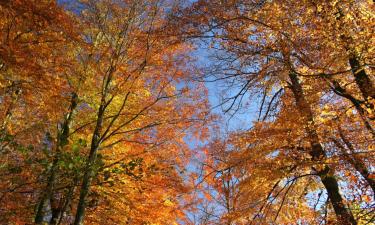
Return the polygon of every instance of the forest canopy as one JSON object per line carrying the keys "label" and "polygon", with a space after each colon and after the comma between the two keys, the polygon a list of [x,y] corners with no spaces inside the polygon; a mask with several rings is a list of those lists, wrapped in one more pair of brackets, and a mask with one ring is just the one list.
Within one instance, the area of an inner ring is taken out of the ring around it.
{"label": "forest canopy", "polygon": [[199,225],[272,225],[304,224],[319,225],[375,225],[375,69],[374,46],[375,7],[373,0],[195,0],[2,0],[0,4],[0,164],[0,224],[19,225],[33,224],[44,225],[72,224]]}

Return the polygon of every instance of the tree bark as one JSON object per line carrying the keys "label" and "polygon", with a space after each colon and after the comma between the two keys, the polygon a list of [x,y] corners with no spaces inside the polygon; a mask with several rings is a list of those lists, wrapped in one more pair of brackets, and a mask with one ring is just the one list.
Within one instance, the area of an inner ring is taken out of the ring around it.
{"label": "tree bark", "polygon": [[[349,54],[348,59],[350,67],[355,79],[355,82],[359,89],[365,101],[368,102],[369,97],[375,98],[375,90],[371,80],[363,67],[361,66],[360,61],[355,52],[355,47],[351,47],[350,43],[355,44],[355,40],[350,34],[346,34],[345,30],[343,30],[345,26],[345,21],[341,19],[345,17],[345,15],[337,3],[336,8],[339,15],[336,19],[340,28],[340,36],[341,40],[345,43],[345,48]],[[374,110],[374,105],[369,103],[366,106]]]}
{"label": "tree bark", "polygon": [[62,148],[68,143],[69,131],[70,126],[75,108],[77,107],[78,98],[77,94],[73,92],[72,94],[70,106],[69,110],[62,125],[60,130],[58,131],[56,147],[56,151],[54,157],[51,168],[49,172],[49,176],[47,180],[47,184],[39,202],[37,208],[34,220],[36,224],[42,224],[44,217],[44,210],[46,201],[50,198],[53,193],[57,170],[59,160],[60,160]]}
{"label": "tree bark", "polygon": [[326,190],[331,203],[334,209],[337,219],[341,225],[356,225],[357,223],[354,218],[350,210],[346,207],[340,194],[339,189],[338,183],[334,175],[334,171],[327,165],[323,166],[319,165],[326,157],[325,152],[319,140],[319,137],[314,127],[313,113],[309,104],[305,98],[302,87],[296,74],[292,72],[288,74],[291,81],[290,87],[294,95],[297,107],[306,124],[306,129],[311,147],[309,154],[311,155],[312,161],[318,164],[318,168],[314,168],[321,180]]}
{"label": "tree bark", "polygon": [[[105,98],[106,94],[106,90],[105,90],[102,97],[101,104],[98,111],[97,121],[95,129],[93,134],[89,156],[85,167],[85,171],[82,182],[79,201],[77,207],[75,219],[73,225],[79,225],[83,224],[84,216],[85,216],[86,198],[90,190],[91,182],[95,172],[93,169],[97,156],[97,152],[100,144],[100,139],[103,122],[104,117],[104,113],[106,105]],[[108,83],[110,81],[107,81],[107,85]]]}
{"label": "tree bark", "polygon": [[364,109],[362,108],[361,103],[363,103],[363,102],[357,99],[345,90],[337,81],[333,80],[334,81],[331,81],[333,85],[332,90],[338,95],[349,100],[353,105],[356,109],[360,116],[366,128],[371,134],[374,139],[375,136],[375,132],[369,121],[371,118],[367,115],[366,114]]}
{"label": "tree bark", "polygon": [[[366,74],[365,69],[361,67],[360,63],[357,58],[353,56],[349,58],[349,63],[357,85],[361,92],[366,102],[370,97],[374,99],[375,99],[375,90],[373,86],[372,82],[368,75]],[[373,109],[373,105],[369,106]]]}
{"label": "tree bark", "polygon": [[370,173],[366,166],[361,159],[358,158],[355,154],[354,148],[353,146],[345,136],[342,131],[343,130],[339,130],[340,137],[350,151],[351,155],[349,155],[350,158],[353,166],[363,177],[368,183],[371,188],[372,188],[374,196],[375,196],[375,180],[370,177]]}
{"label": "tree bark", "polygon": [[75,189],[78,182],[78,177],[75,177],[74,180],[71,185],[67,191],[65,196],[60,201],[59,208],[56,209],[56,213],[52,215],[51,219],[50,220],[49,225],[52,225],[61,224],[64,214],[69,206],[74,194]]}

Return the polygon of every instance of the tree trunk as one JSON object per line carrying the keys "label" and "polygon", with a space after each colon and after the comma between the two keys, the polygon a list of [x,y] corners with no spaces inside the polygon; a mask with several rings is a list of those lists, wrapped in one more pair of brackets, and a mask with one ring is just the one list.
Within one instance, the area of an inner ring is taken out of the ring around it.
{"label": "tree trunk", "polygon": [[90,154],[88,161],[86,165],[86,170],[83,179],[81,187],[80,196],[77,208],[75,219],[73,224],[75,225],[79,225],[83,224],[84,214],[85,216],[86,199],[87,195],[88,195],[93,175],[93,170],[92,166],[96,159],[96,153],[97,149],[91,149]]}
{"label": "tree trunk", "polygon": [[52,213],[51,218],[49,224],[56,224],[57,220],[58,216],[59,218],[60,211],[58,207],[51,207],[51,215]]}
{"label": "tree trunk", "polygon": [[369,121],[369,118],[371,121],[371,118],[367,115],[366,114],[364,109],[362,108],[361,103],[363,101],[361,101],[357,99],[345,90],[337,81],[333,80],[334,81],[331,81],[333,85],[332,90],[338,95],[349,100],[353,105],[356,109],[360,116],[366,128],[371,134],[374,139],[375,135],[375,132],[371,125]]}
{"label": "tree trunk", "polygon": [[59,206],[59,208],[55,211],[58,211],[54,214],[53,214],[50,220],[49,225],[56,225],[61,224],[64,214],[69,206],[74,194],[75,189],[78,182],[78,177],[76,177],[67,191],[65,197],[61,199]]}
{"label": "tree trunk", "polygon": [[321,144],[317,133],[314,127],[313,113],[309,104],[305,98],[302,87],[300,83],[296,74],[292,72],[288,74],[291,81],[291,85],[290,87],[294,95],[297,107],[301,115],[305,121],[307,134],[311,145],[311,149],[309,153],[312,157],[312,161],[318,164],[318,168],[314,168],[317,172],[317,174],[320,178],[326,190],[331,203],[334,209],[337,219],[341,225],[355,225],[357,224],[350,210],[346,207],[340,194],[339,189],[338,183],[334,175],[334,171],[327,165],[321,167],[319,164],[327,157]]}
{"label": "tree trunk", "polygon": [[[349,63],[351,67],[352,72],[354,75],[355,81],[362,94],[366,102],[370,97],[374,99],[375,99],[375,90],[374,88],[371,80],[366,73],[364,68],[361,67],[360,63],[356,57],[353,57],[349,58]],[[373,109],[373,105],[369,106]]]}
{"label": "tree trunk", "polygon": [[[361,159],[358,158],[355,154],[354,147],[344,135],[342,131],[343,130],[339,130],[340,137],[344,143],[350,151],[351,155],[348,155],[349,159],[350,157],[350,162],[354,168],[358,171],[367,182],[373,191],[374,197],[375,195],[375,180],[370,177],[370,173],[366,166]],[[345,148],[340,148],[345,152]]]}
{"label": "tree trunk", "polygon": [[104,116],[105,106],[105,98],[103,95],[102,99],[101,104],[99,108],[96,126],[93,134],[90,151],[88,159],[86,163],[85,171],[81,187],[80,196],[77,208],[75,219],[73,225],[79,225],[83,224],[84,216],[85,214],[86,198],[89,192],[92,179],[94,175],[93,165],[95,164],[97,153],[98,148],[100,144],[100,137],[102,126]]}
{"label": "tree trunk", "polygon": [[46,187],[39,201],[35,217],[35,223],[40,225],[43,221],[44,215],[44,210],[46,201],[50,198],[53,192],[54,186],[57,170],[58,163],[60,159],[61,153],[62,148],[68,143],[69,132],[69,128],[72,120],[73,113],[77,105],[78,97],[76,93],[72,93],[71,101],[69,111],[65,118],[65,119],[60,130],[58,131],[56,147],[56,150],[52,164],[49,174]]}
{"label": "tree trunk", "polygon": [[[365,69],[360,65],[360,61],[355,52],[356,52],[355,47],[351,47],[350,43],[352,44],[356,44],[355,40],[350,34],[346,34],[345,30],[342,29],[345,27],[345,21],[341,19],[346,17],[345,16],[341,8],[336,4],[337,13],[340,15],[336,17],[339,26],[340,36],[341,40],[345,43],[345,48],[349,54],[349,59],[348,59],[350,67],[355,79],[355,82],[359,89],[365,101],[368,102],[369,97],[375,98],[375,90],[373,86],[372,81],[366,73]],[[367,107],[374,109],[374,105],[367,103]]]}

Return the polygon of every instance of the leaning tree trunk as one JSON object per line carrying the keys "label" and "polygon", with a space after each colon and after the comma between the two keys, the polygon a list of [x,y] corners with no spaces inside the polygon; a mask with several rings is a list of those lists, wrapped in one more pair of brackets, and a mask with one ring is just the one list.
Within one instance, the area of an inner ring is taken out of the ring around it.
{"label": "leaning tree trunk", "polygon": [[[358,87],[362,94],[362,95],[366,102],[370,99],[369,98],[375,99],[375,89],[373,85],[371,80],[363,67],[361,67],[359,60],[355,57],[353,56],[349,58],[349,62],[352,72],[354,75],[355,81]],[[374,105],[370,105],[367,107],[371,107],[373,110]]]}
{"label": "leaning tree trunk", "polygon": [[334,81],[331,81],[333,85],[332,90],[338,95],[349,100],[356,109],[366,128],[371,134],[374,139],[375,135],[375,132],[370,122],[372,118],[370,116],[366,115],[366,113],[364,109],[361,105],[361,101],[354,97],[354,96],[347,92],[347,90],[340,85],[337,81],[333,80]]}
{"label": "leaning tree trunk", "polygon": [[69,129],[72,119],[73,114],[76,107],[77,107],[78,97],[76,93],[72,93],[71,101],[69,111],[66,116],[64,121],[58,133],[57,141],[56,146],[56,150],[50,171],[49,172],[49,176],[47,180],[47,184],[41,197],[38,204],[35,216],[35,223],[40,225],[43,221],[44,215],[44,210],[46,201],[50,198],[53,192],[56,176],[58,164],[61,156],[61,152],[63,148],[68,142],[69,133]]}
{"label": "leaning tree trunk", "polygon": [[348,59],[351,70],[354,76],[355,82],[359,89],[363,97],[366,102],[366,106],[374,110],[374,105],[368,102],[370,97],[375,99],[375,89],[372,82],[370,78],[366,72],[363,66],[361,66],[360,60],[356,53],[355,47],[351,46],[351,44],[357,45],[356,41],[351,35],[346,33],[344,29],[345,25],[345,21],[342,18],[346,17],[337,3],[336,8],[338,15],[336,18],[339,26],[339,30],[341,34],[339,36],[345,44],[345,48],[347,51],[349,56]]}
{"label": "leaning tree trunk", "polygon": [[368,101],[370,98],[375,99],[375,89],[372,82],[370,78],[366,72],[363,66],[361,66],[360,60],[356,53],[355,47],[350,45],[357,45],[356,40],[349,34],[344,30],[346,26],[345,25],[345,21],[341,18],[346,18],[341,8],[336,3],[336,8],[338,15],[336,19],[338,23],[339,30],[341,34],[339,36],[345,44],[343,47],[347,50],[349,56],[348,59],[350,67],[354,77],[355,82],[365,101],[367,107],[374,111],[374,104]]}
{"label": "leaning tree trunk", "polygon": [[[318,164],[322,162],[326,157],[325,152],[321,144],[317,133],[314,127],[313,114],[311,108],[309,104],[305,98],[302,87],[296,74],[291,72],[289,76],[291,83],[290,87],[294,95],[297,107],[300,113],[304,119],[306,125],[306,129],[311,147],[309,154],[311,155],[313,162]],[[338,183],[334,175],[334,171],[327,165],[320,167],[320,164],[318,168],[314,168],[321,180],[326,190],[331,203],[334,209],[337,219],[341,225],[356,225],[357,223],[354,218],[351,212],[345,205],[342,197],[339,191]]]}
{"label": "leaning tree trunk", "polygon": [[[344,143],[350,151],[351,155],[347,155],[350,159],[352,165],[362,176],[367,182],[373,191],[374,197],[375,195],[375,180],[369,175],[371,175],[367,167],[360,158],[358,158],[355,154],[354,147],[344,135],[341,129],[339,132],[340,137]],[[343,149],[344,151],[344,148],[340,148]]]}

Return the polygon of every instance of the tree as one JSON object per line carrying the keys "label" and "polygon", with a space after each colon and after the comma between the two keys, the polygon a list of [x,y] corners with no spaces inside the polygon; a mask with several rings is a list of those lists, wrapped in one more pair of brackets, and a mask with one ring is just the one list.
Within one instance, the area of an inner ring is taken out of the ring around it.
{"label": "tree", "polygon": [[[83,223],[85,209],[89,209],[88,221],[97,222],[106,219],[111,221],[145,223],[171,223],[183,218],[182,196],[187,195],[189,185],[181,178],[187,161],[181,155],[188,157],[188,148],[183,139],[194,130],[198,135],[205,132],[196,130],[206,117],[206,103],[204,86],[191,82],[190,77],[194,71],[189,54],[190,46],[173,37],[165,37],[163,33],[167,22],[167,10],[162,9],[170,4],[156,1],[95,1],[69,2],[69,4],[77,4],[72,12],[62,10],[55,2],[46,1],[45,5],[24,4],[29,10],[44,19],[57,15],[53,6],[67,17],[58,24],[51,23],[51,32],[46,38],[59,34],[62,28],[72,31],[73,21],[78,28],[72,39],[59,45],[46,44],[39,46],[43,54],[30,47],[30,43],[25,45],[28,54],[35,54],[35,63],[39,66],[51,66],[49,73],[40,73],[40,67],[32,71],[29,64],[16,65],[27,78],[34,78],[35,84],[43,81],[44,95],[32,96],[33,103],[22,102],[16,112],[22,115],[32,104],[41,104],[31,113],[37,121],[43,118],[44,126],[33,128],[29,139],[15,142],[9,147],[10,151],[30,145],[27,154],[31,159],[25,157],[20,153],[9,155],[17,168],[21,167],[27,180],[18,186],[15,182],[2,182],[7,198],[15,199],[4,208],[7,215],[13,208],[16,213],[3,220],[28,224],[34,217],[36,223],[62,224],[72,222],[75,215],[77,224]],[[32,118],[15,116],[9,120],[13,123],[33,123]],[[16,201],[25,196],[29,196],[23,209]],[[126,195],[120,203],[116,202],[120,193]],[[35,31],[35,36],[49,29],[37,27],[42,30]],[[102,207],[95,207],[95,201],[100,201]],[[37,15],[27,12],[26,15],[32,18]],[[3,176],[15,177],[15,172]],[[15,6],[12,10],[24,10]],[[29,21],[21,19],[27,26]],[[113,206],[112,210],[107,210],[108,206]],[[18,57],[15,52],[10,56]],[[35,135],[41,135],[39,141]],[[5,171],[14,165],[8,165]]]}
{"label": "tree", "polygon": [[[294,121],[285,122],[282,114],[287,97],[288,107],[295,107],[295,115],[294,119],[299,121],[299,134],[295,136],[301,143],[288,144],[287,149],[298,149],[302,157],[295,158],[297,164],[308,155],[312,168],[313,174],[319,177],[327,192],[340,224],[356,224],[354,217],[345,205],[345,201],[338,187],[336,167],[329,163],[332,153],[324,146],[332,144],[332,139],[325,143],[321,143],[322,137],[321,130],[332,130],[332,125],[319,129],[316,125],[316,115],[320,114],[322,105],[332,90],[341,97],[349,100],[354,106],[363,122],[369,133],[360,133],[366,138],[372,134],[372,128],[371,116],[365,114],[361,105],[363,100],[359,100],[358,93],[363,93],[364,87],[371,89],[371,83],[364,85],[364,80],[370,81],[365,74],[366,67],[354,66],[353,61],[359,62],[358,55],[353,54],[354,47],[349,47],[340,40],[354,29],[365,31],[357,36],[355,46],[360,46],[364,59],[371,61],[371,57],[366,58],[367,53],[371,52],[371,48],[366,48],[369,32],[368,15],[363,7],[370,3],[362,1],[343,2],[359,10],[363,15],[356,18],[356,23],[351,20],[345,20],[346,25],[352,29],[341,29],[337,39],[331,39],[334,30],[338,28],[337,24],[344,21],[338,20],[335,15],[339,6],[336,2],[330,3],[303,1],[297,3],[294,1],[198,1],[184,11],[177,12],[176,18],[181,24],[181,36],[185,38],[203,38],[212,41],[210,47],[217,52],[215,56],[218,62],[213,69],[206,80],[227,81],[229,89],[223,103],[227,105],[227,112],[235,112],[243,105],[247,96],[261,93],[263,97],[260,106],[259,118],[265,121],[284,121],[278,124],[281,128]],[[273,148],[274,154],[279,154],[280,148],[285,148],[283,140],[287,140],[288,133],[284,133],[284,139],[279,140],[281,146]],[[350,82],[355,81],[357,86],[346,90],[341,86],[340,82]],[[333,98],[329,105],[341,103],[344,99]],[[327,20],[326,15],[336,19]],[[346,113],[338,110],[337,115]],[[359,160],[356,168],[361,169]],[[360,132],[357,128],[351,132]],[[318,13],[325,12],[325,16]],[[348,17],[352,15],[350,10]],[[192,22],[186,18],[192,18]],[[360,76],[358,70],[362,71]],[[365,177],[366,172],[362,171]]]}

